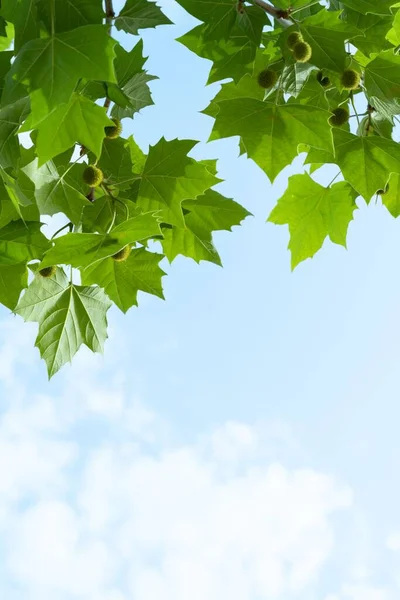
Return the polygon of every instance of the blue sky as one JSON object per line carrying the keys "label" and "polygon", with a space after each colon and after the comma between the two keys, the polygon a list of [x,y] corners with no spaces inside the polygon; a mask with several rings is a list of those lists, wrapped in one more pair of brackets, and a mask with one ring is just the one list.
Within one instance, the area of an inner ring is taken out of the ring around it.
{"label": "blue sky", "polygon": [[[382,206],[361,204],[349,229],[348,251],[327,242],[321,252],[291,273],[287,229],[264,222],[269,212],[285,188],[288,174],[303,171],[300,158],[271,185],[257,166],[238,154],[237,139],[206,143],[213,120],[199,113],[218,90],[218,85],[205,87],[209,66],[173,40],[196,23],[170,1],[163,8],[177,25],[146,32],[144,39],[149,71],[161,78],[151,84],[155,106],[145,109],[123,133],[132,134],[144,150],[162,136],[199,139],[195,157],[219,158],[220,191],[244,205],[255,215],[232,233],[219,233],[215,239],[225,268],[177,258],[164,278],[166,302],[142,295],[140,305],[125,316],[113,310],[109,313],[110,335],[104,357],[92,356],[86,349],[50,383],[33,343],[37,328],[2,311],[0,357],[0,591],[9,600],[188,600],[264,600],[395,600],[400,592],[400,533],[398,468],[399,376],[399,225]],[[133,43],[121,35],[123,44]]]}

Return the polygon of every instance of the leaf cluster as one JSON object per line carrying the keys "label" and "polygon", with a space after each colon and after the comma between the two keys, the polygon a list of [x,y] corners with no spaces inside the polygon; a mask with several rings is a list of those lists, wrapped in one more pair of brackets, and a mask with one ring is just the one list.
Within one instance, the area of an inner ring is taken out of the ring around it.
{"label": "leaf cluster", "polygon": [[[113,304],[123,312],[138,304],[138,291],[163,298],[163,265],[180,256],[222,264],[212,234],[240,224],[250,212],[218,191],[216,161],[191,158],[196,140],[161,139],[144,154],[128,133],[131,121],[140,110],[152,110],[151,83],[156,77],[146,71],[141,30],[171,24],[156,3],[148,0],[127,0],[119,14],[114,13],[111,1],[89,0],[1,0],[0,17],[0,303],[23,318],[38,323],[37,346],[52,377],[84,344],[95,352],[102,351],[107,335],[107,312]],[[326,238],[345,247],[347,231],[360,197],[367,203],[378,196],[393,216],[400,215],[400,148],[393,134],[400,109],[400,9],[394,0],[329,0],[279,0],[276,5],[258,0],[177,0],[200,24],[179,38],[180,43],[211,63],[208,83],[221,82],[220,89],[204,112],[214,121],[210,140],[237,136],[241,153],[254,160],[272,181],[301,152],[304,156],[304,173],[290,177],[288,186],[267,220],[289,226],[292,267],[317,253]],[[313,179],[314,170],[336,165],[337,181],[323,187]],[[52,235],[42,224],[43,216],[59,215],[65,225]],[[118,30],[140,38],[129,52],[114,38]]]}

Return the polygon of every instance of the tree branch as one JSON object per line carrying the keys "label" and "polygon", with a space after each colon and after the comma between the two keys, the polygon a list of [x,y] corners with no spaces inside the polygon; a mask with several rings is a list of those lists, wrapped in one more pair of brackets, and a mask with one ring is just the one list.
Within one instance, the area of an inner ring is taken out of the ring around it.
{"label": "tree branch", "polygon": [[106,24],[110,26],[112,25],[112,19],[115,17],[115,13],[113,7],[113,0],[105,0],[105,8],[106,20]]}
{"label": "tree branch", "polygon": [[[115,18],[115,14],[113,6],[113,0],[105,0],[105,6],[106,24],[108,27],[108,32],[111,37],[112,31],[113,19]],[[111,102],[111,100],[107,97],[104,103],[104,107],[107,111],[109,109]]]}
{"label": "tree branch", "polygon": [[268,14],[281,23],[285,27],[289,27],[293,23],[287,20],[290,18],[290,10],[285,10],[279,9],[268,3],[263,0],[253,0],[254,3],[262,8]]}
{"label": "tree branch", "polygon": [[278,18],[277,11],[277,9],[263,0],[254,0],[254,3],[258,5],[262,8],[269,14],[275,18]]}

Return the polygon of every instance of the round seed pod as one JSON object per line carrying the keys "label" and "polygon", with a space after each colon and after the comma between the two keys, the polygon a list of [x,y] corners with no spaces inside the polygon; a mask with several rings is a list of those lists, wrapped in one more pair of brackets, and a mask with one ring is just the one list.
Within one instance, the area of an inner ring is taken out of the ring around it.
{"label": "round seed pod", "polygon": [[92,187],[97,187],[103,182],[104,176],[102,170],[94,165],[90,165],[83,171],[83,179],[85,183]]}
{"label": "round seed pod", "polygon": [[298,41],[293,47],[293,55],[297,63],[298,62],[304,63],[309,61],[312,55],[312,48],[308,43],[303,41]]}
{"label": "round seed pod", "polygon": [[276,83],[278,79],[278,74],[274,71],[270,69],[266,68],[268,69],[265,69],[259,73],[257,79],[258,83],[262,88],[267,89],[273,87]]}

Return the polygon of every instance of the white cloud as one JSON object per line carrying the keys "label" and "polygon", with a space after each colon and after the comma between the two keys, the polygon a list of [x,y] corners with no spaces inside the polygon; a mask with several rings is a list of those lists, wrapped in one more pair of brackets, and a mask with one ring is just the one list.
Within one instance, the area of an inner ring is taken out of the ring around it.
{"label": "white cloud", "polygon": [[386,543],[386,547],[390,550],[396,552],[400,551],[400,532],[396,531],[397,532],[392,532],[387,538]]}
{"label": "white cloud", "polygon": [[[351,505],[351,492],[328,476],[311,470],[290,470],[279,464],[257,464],[248,459],[249,445],[254,455],[263,444],[254,428],[244,423],[228,423],[205,438],[188,445],[162,446],[157,449],[142,445],[140,436],[128,435],[119,442],[111,441],[81,449],[81,457],[76,454],[73,434],[63,422],[63,400],[58,413],[58,399],[35,398],[30,409],[11,408],[4,414],[0,430],[0,447],[15,463],[7,478],[5,465],[1,468],[9,510],[7,525],[0,537],[8,557],[6,565],[10,585],[21,585],[26,600],[60,600],[78,598],[85,600],[122,600],[133,597],[137,600],[215,600],[225,597],[232,599],[281,598],[306,590],[314,581],[332,551],[334,536],[330,515]],[[131,409],[130,397],[124,396],[117,422]],[[25,508],[18,507],[18,500],[28,493],[31,499]],[[224,474],[227,447],[231,468]],[[89,413],[75,413],[75,425]],[[247,456],[246,466],[240,461]]]}
{"label": "white cloud", "polygon": [[384,588],[371,586],[372,585],[358,584],[353,585],[345,585],[343,589],[343,600],[394,600],[395,598],[394,593],[390,590]]}
{"label": "white cloud", "polygon": [[[102,358],[82,352],[72,368],[59,377],[60,391],[51,397],[31,393],[27,376],[23,386],[17,386],[19,361],[30,367],[32,361],[26,348],[32,342],[15,330],[0,350],[8,363],[0,374],[0,381],[9,394],[0,422],[0,543],[5,555],[0,591],[5,598],[30,600],[188,600],[269,600],[302,600],[314,596],[317,583],[334,550],[336,514],[352,506],[352,491],[329,475],[311,469],[289,468],[278,460],[270,460],[276,449],[292,443],[290,427],[280,423],[257,425],[231,421],[183,445],[167,425],[132,392],[126,375],[109,356],[106,367]],[[385,589],[348,583],[325,600],[393,600]],[[12,391],[19,390],[15,401]]]}

